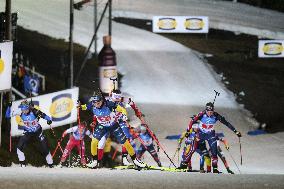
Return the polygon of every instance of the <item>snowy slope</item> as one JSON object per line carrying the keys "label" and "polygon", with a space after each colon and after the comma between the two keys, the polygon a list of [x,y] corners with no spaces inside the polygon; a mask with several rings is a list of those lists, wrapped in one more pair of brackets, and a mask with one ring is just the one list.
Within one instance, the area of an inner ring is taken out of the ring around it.
{"label": "snowy slope", "polygon": [[[215,79],[212,74],[197,55],[189,49],[177,43],[148,32],[138,30],[134,28],[119,24],[113,23],[113,47],[117,53],[119,65],[119,71],[126,76],[123,79],[123,90],[133,95],[137,102],[150,103],[184,104],[199,105],[204,104],[204,102],[212,100],[214,93],[214,89],[222,93],[220,100],[222,106],[237,107],[233,99],[223,87]],[[19,11],[19,24],[27,28],[58,38],[68,39],[68,16],[68,3],[57,0],[51,0],[48,4],[41,0],[37,1],[25,0],[15,0],[12,7],[14,11]],[[75,11],[74,41],[88,47],[93,31],[92,19],[93,13],[93,8],[89,6],[83,11]],[[107,34],[106,25],[108,24],[104,23],[99,34],[100,43],[99,48],[100,49],[102,35]],[[0,4],[3,8],[4,3]],[[143,38],[138,36],[144,36]]]}
{"label": "snowy slope", "polygon": [[232,31],[238,33],[244,33],[258,36],[263,38],[284,39],[284,14],[282,13],[270,10],[262,9],[240,3],[233,3],[232,1],[198,0],[179,0],[175,1],[169,0],[141,0],[137,1],[131,0],[118,0],[114,1],[116,10],[113,15],[128,17],[133,17],[147,19],[152,19],[152,16],[157,15],[173,15],[208,16],[210,21],[210,28]]}
{"label": "snowy slope", "polygon": [[[206,102],[212,100],[214,96],[214,89],[222,93],[216,102],[217,110],[228,118],[231,123],[244,133],[254,127],[236,103],[232,94],[225,89],[215,74],[202,60],[197,53],[179,44],[152,33],[113,22],[113,47],[117,54],[119,71],[124,75],[122,82],[122,90],[131,94],[139,104],[153,129],[160,138],[173,134],[178,134],[186,128],[190,116],[200,111]],[[57,38],[68,39],[69,30],[69,2],[61,0],[13,0],[12,7],[14,11],[19,11],[19,24],[24,27]],[[283,132],[275,135],[268,135],[251,138],[246,137],[242,139],[243,144],[244,164],[241,168],[242,173],[275,173],[284,174],[284,159]],[[92,36],[93,26],[93,8],[90,3],[82,12],[75,11],[74,41],[87,47]],[[149,10],[162,11],[154,6],[162,6],[161,1],[142,1],[136,1],[132,1],[124,5],[125,1],[114,1],[115,6],[123,6],[126,10],[125,14],[140,15],[138,14],[150,15]],[[163,7],[167,10],[170,6],[173,15],[187,12],[197,1],[173,1],[165,0]],[[231,144],[231,153],[239,160],[239,145],[236,137],[226,128],[220,127],[219,131],[225,132]],[[174,154],[177,142],[161,140],[170,156]],[[264,29],[270,26],[262,25],[256,16],[254,17],[248,13],[247,17],[252,17],[252,23],[246,23],[251,27],[255,26]],[[102,45],[101,39],[107,32],[107,23],[103,23],[102,27],[99,33],[99,50]],[[281,31],[281,25],[282,21],[277,19],[276,24],[272,22],[265,22],[277,31]],[[199,11],[210,9],[205,1],[198,1]],[[270,20],[273,16],[283,18],[280,13],[264,10],[264,14],[271,15]],[[160,154],[163,162],[166,166],[169,162],[164,155]],[[233,170],[237,172],[232,159],[228,158]],[[219,11],[220,15],[227,14],[226,7]],[[0,9],[4,10],[4,1],[0,1]],[[249,10],[254,10],[256,15],[258,9],[250,7]],[[101,10],[104,1],[99,1]],[[221,5],[229,5],[222,1]],[[211,12],[218,10],[214,8]]]}

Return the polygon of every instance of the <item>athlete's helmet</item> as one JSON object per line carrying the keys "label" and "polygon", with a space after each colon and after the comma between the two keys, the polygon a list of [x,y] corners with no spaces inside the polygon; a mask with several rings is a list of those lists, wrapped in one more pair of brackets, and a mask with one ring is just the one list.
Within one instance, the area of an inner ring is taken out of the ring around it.
{"label": "athlete's helmet", "polygon": [[214,111],[214,104],[212,102],[208,102],[207,104],[206,102],[206,107],[204,108],[208,111]]}
{"label": "athlete's helmet", "polygon": [[28,101],[27,100],[23,100],[25,101],[22,101],[20,105],[17,107],[20,108],[22,111],[27,110],[28,110],[30,105]]}

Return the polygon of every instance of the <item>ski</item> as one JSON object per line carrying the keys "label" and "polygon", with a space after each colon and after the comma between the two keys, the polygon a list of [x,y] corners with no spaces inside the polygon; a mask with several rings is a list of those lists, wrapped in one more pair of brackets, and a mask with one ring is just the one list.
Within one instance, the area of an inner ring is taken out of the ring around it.
{"label": "ski", "polygon": [[135,166],[133,165],[126,165],[124,166],[116,166],[112,169],[122,169],[120,170],[129,169],[135,169]]}
{"label": "ski", "polygon": [[[188,172],[188,170],[186,169],[184,169],[170,168],[164,167],[148,166],[147,167],[140,169],[143,170],[157,170],[161,171],[174,172]],[[137,168],[133,165],[128,165],[130,166],[117,166],[112,169],[118,169],[122,170],[129,169],[135,169]]]}

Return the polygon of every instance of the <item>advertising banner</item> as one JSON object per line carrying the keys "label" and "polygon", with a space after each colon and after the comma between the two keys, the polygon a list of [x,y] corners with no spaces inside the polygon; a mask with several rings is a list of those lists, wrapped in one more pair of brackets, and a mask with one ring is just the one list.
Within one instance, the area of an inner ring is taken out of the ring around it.
{"label": "advertising banner", "polygon": [[0,91],[10,90],[11,88],[12,67],[12,60],[13,46],[13,42],[11,41],[7,41],[9,42],[0,42]]}
{"label": "advertising banner", "polygon": [[284,57],[284,40],[259,40],[258,53],[258,57],[262,57],[267,58],[272,57],[270,58]]}
{"label": "advertising banner", "polygon": [[152,26],[153,32],[158,33],[208,33],[209,29],[209,21],[208,17],[202,16],[154,16],[152,21],[153,25]]}

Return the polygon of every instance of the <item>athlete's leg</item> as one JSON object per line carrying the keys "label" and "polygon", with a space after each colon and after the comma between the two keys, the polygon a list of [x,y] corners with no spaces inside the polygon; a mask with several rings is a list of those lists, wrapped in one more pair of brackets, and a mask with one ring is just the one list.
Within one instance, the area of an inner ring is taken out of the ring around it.
{"label": "athlete's leg", "polygon": [[138,159],[136,157],[135,151],[130,142],[126,137],[122,130],[119,126],[118,124],[117,124],[113,126],[111,132],[113,132],[114,136],[116,137],[120,144],[123,144],[127,151],[134,163],[136,165],[140,167],[146,167],[146,164],[145,164]]}
{"label": "athlete's leg", "polygon": [[61,161],[59,162],[63,162],[62,163],[66,161],[67,158],[74,147],[75,145],[75,141],[73,137],[71,137],[68,142],[64,150],[63,154],[61,158]]}
{"label": "athlete's leg", "polygon": [[21,136],[17,145],[17,153],[19,161],[21,165],[21,166],[25,166],[25,156],[24,151],[23,153],[25,146],[26,148],[27,143],[31,136],[29,133],[26,133],[22,136]]}
{"label": "athlete's leg", "polygon": [[151,155],[158,165],[160,168],[162,166],[156,150],[155,149],[153,144],[149,146],[147,146],[147,150]]}
{"label": "athlete's leg", "polygon": [[219,173],[218,168],[218,164],[217,149],[217,139],[215,135],[215,132],[211,132],[213,133],[208,134],[207,139],[210,149],[210,151],[212,155],[212,162],[213,172],[215,173]]}
{"label": "athlete's leg", "polygon": [[35,135],[40,142],[41,149],[43,153],[43,154],[45,157],[47,164],[51,167],[52,167],[53,161],[50,151],[48,147],[48,145],[46,137],[43,135],[41,127],[36,133]]}

